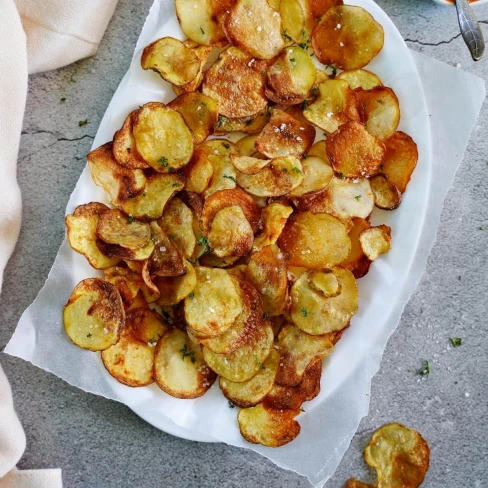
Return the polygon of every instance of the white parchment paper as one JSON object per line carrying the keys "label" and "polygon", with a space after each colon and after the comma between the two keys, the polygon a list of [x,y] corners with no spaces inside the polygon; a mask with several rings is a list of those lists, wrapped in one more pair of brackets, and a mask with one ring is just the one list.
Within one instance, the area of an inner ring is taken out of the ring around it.
{"label": "white parchment paper", "polygon": [[[25,311],[5,352],[23,358],[86,391],[122,402],[163,430],[170,424],[184,427],[197,438],[220,441],[257,451],[280,466],[306,476],[314,486],[321,487],[332,476],[361,420],[368,413],[371,378],[378,369],[387,340],[396,327],[402,312],[420,278],[434,242],[443,201],[454,179],[485,95],[484,80],[414,52],[409,53],[398,41],[399,34],[391,27],[385,27],[386,41],[384,50],[370,68],[377,72],[385,83],[397,92],[403,109],[400,129],[410,133],[419,144],[420,155],[419,164],[399,209],[394,212],[375,211],[373,222],[386,222],[393,227],[393,250],[376,262],[367,276],[359,281],[360,310],[332,356],[324,362],[321,394],[306,406],[306,412],[298,418],[302,428],[300,436],[289,445],[276,449],[252,445],[243,440],[238,431],[235,408],[231,410],[215,384],[203,398],[190,401],[171,398],[155,386],[133,389],[118,383],[106,373],[99,355],[73,346],[63,331],[62,309],[75,285],[84,278],[98,274],[86,264],[84,257],[73,252],[64,240],[45,285],[32,305]],[[150,100],[168,101],[174,95],[156,74],[142,71],[139,66],[140,52],[146,44],[164,35],[182,38],[174,13],[173,0],[155,0],[138,42],[131,67],[114,97],[101,124],[94,147],[110,139],[129,111]],[[68,204],[67,213],[71,213],[77,205],[91,201],[107,202],[103,190],[96,188],[85,168]],[[390,21],[372,0],[356,0],[349,2],[365,6],[385,26]],[[420,90],[415,66],[422,83],[426,104],[422,92],[412,94],[405,77],[412,79],[411,89]],[[404,57],[395,67],[390,65],[399,55]]]}

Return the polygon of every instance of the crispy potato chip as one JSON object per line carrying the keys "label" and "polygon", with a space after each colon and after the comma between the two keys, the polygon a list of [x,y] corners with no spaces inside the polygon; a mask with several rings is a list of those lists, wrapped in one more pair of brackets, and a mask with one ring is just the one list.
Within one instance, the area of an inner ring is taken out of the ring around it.
{"label": "crispy potato chip", "polygon": [[186,191],[182,191],[184,192],[179,193],[178,197],[190,208],[196,218],[200,217],[203,206],[203,200],[201,196],[194,192]]}
{"label": "crispy potato chip", "polygon": [[277,246],[271,245],[263,248],[252,255],[247,267],[246,274],[247,280],[261,293],[263,300],[263,311],[268,317],[280,315],[283,311],[287,302],[288,296],[288,290],[287,269],[284,257]]}
{"label": "crispy potato chip", "polygon": [[346,226],[338,219],[328,214],[314,214],[310,212],[300,212],[293,215],[293,219],[289,219],[278,241],[279,246],[283,253],[287,255],[288,265],[305,267],[311,269],[321,269],[333,266],[343,261],[350,254],[351,243],[347,233]]}
{"label": "crispy potato chip", "polygon": [[125,314],[122,299],[116,287],[110,283],[98,278],[90,278],[82,281],[76,286],[64,308],[63,317],[65,331],[72,342],[80,347],[93,351],[103,350],[117,343],[121,332],[124,328]]}
{"label": "crispy potato chip", "polygon": [[155,41],[144,48],[141,58],[141,67],[145,70],[150,69],[160,74],[161,77],[170,83],[180,86],[185,85],[189,83],[196,78],[200,70],[201,62],[194,51],[185,46],[181,41],[171,37],[165,37]]}
{"label": "crispy potato chip", "polygon": [[320,292],[327,298],[336,296],[340,294],[342,290],[342,286],[337,277],[335,273],[331,270],[325,270],[321,271],[314,271],[309,275],[309,279],[312,286]]}
{"label": "crispy potato chip", "polygon": [[96,239],[96,245],[103,254],[112,258],[117,258],[130,260],[135,261],[144,261],[150,257],[154,250],[154,244],[150,239],[144,247],[136,249],[132,249],[116,244],[111,244],[107,243],[100,239]]}
{"label": "crispy potato chip", "polygon": [[271,160],[265,159],[261,159],[254,157],[249,156],[231,155],[231,159],[232,163],[236,169],[238,171],[245,174],[252,175],[257,173],[271,162]]}
{"label": "crispy potato chip", "polygon": [[320,158],[321,159],[326,163],[330,165],[326,151],[326,139],[319,141],[314,144],[307,154],[308,154],[309,158],[311,156],[315,156]]}
{"label": "crispy potato chip", "polygon": [[236,132],[241,132],[249,134],[255,134],[260,132],[268,122],[270,113],[267,108],[251,116],[239,118],[229,118],[219,115],[217,123],[214,129],[214,135],[224,135]]}
{"label": "crispy potato chip", "polygon": [[344,70],[348,70],[365,67],[381,50],[384,43],[384,32],[382,26],[364,9],[360,7],[347,5],[339,5],[329,9],[322,18],[320,22],[314,29],[312,35],[312,43],[314,51],[319,61],[326,65],[332,64]]}
{"label": "crispy potato chip", "polygon": [[377,488],[377,486],[375,485],[364,483],[356,479],[349,479],[346,484],[344,488]]}
{"label": "crispy potato chip", "polygon": [[113,266],[104,270],[105,280],[115,285],[123,300],[127,304],[132,305],[138,295],[139,291],[144,284],[141,274],[140,274],[122,266]]}
{"label": "crispy potato chip", "polygon": [[117,209],[113,209],[106,212],[100,216],[97,227],[97,236],[107,243],[112,244],[116,244],[131,249],[139,249],[146,246],[149,242],[151,235],[149,224],[138,221],[132,217]]}
{"label": "crispy potato chip", "polygon": [[193,136],[182,115],[174,109],[159,102],[151,102],[146,104],[140,109],[135,118],[133,130],[137,151],[148,164],[157,171],[163,173],[170,173],[186,165],[189,161],[193,153]]}
{"label": "crispy potato chip", "polygon": [[343,176],[352,178],[373,176],[378,173],[385,154],[385,147],[383,143],[373,136],[368,133],[364,125],[357,122],[350,122],[342,126],[328,138],[326,147],[328,156],[332,166],[336,172]]}
{"label": "crispy potato chip", "polygon": [[203,267],[196,267],[197,282],[193,292],[193,296],[185,298],[184,310],[186,322],[195,332],[211,336],[216,336],[226,331],[232,324],[243,308],[243,300],[238,282],[226,270]]}
{"label": "crispy potato chip", "polygon": [[273,386],[277,371],[280,355],[275,349],[272,349],[269,355],[254,377],[244,382],[236,383],[220,377],[219,382],[220,389],[225,397],[235,405],[241,408],[248,408],[256,405],[266,396]]}
{"label": "crispy potato chip", "polygon": [[362,231],[359,237],[360,244],[363,252],[369,260],[374,261],[380,256],[378,255],[388,252],[391,248],[391,227],[384,225],[380,225],[375,227],[371,227]]}
{"label": "crispy potato chip", "polygon": [[231,189],[235,189],[237,184],[236,180],[237,173],[231,161],[230,154],[224,155],[220,155],[210,154],[208,157],[213,167],[213,174],[211,178],[210,183],[202,195],[206,198],[220,190]]}
{"label": "crispy potato chip", "polygon": [[402,132],[397,132],[391,137],[384,142],[386,149],[383,165],[381,171],[387,176],[389,180],[395,184],[400,192],[404,193],[411,176],[416,166],[418,158],[418,151],[417,146],[410,136]]}
{"label": "crispy potato chip", "polygon": [[360,115],[355,94],[345,80],[325,80],[317,86],[318,90],[318,98],[304,109],[303,113],[304,117],[310,122],[330,134],[334,132],[342,125],[350,121],[360,121]]}
{"label": "crispy potato chip", "polygon": [[188,262],[185,264],[186,268],[186,273],[183,275],[175,277],[155,277],[154,282],[155,286],[159,289],[160,296],[157,301],[158,305],[165,306],[175,305],[192,293],[196,285],[196,273],[192,264]]}
{"label": "crispy potato chip", "polygon": [[238,150],[236,145],[232,142],[226,139],[211,139],[207,140],[198,146],[198,149],[204,151],[210,156],[225,156],[230,157],[231,154],[238,154]]}
{"label": "crispy potato chip", "polygon": [[213,131],[218,119],[218,107],[216,102],[211,98],[198,92],[183,93],[167,105],[176,110],[182,115],[185,122],[191,130],[193,134],[193,140],[196,145],[203,142]]}
{"label": "crispy potato chip", "polygon": [[382,86],[378,86],[370,90],[357,89],[355,91],[365,127],[369,133],[381,140],[389,139],[395,132],[398,126],[400,119],[400,110],[398,98],[390,88]]}
{"label": "crispy potato chip", "polygon": [[236,142],[236,146],[240,155],[243,156],[252,156],[256,151],[255,143],[259,135],[254,134],[245,136]]}
{"label": "crispy potato chip", "polygon": [[302,381],[305,371],[314,360],[322,358],[328,355],[333,351],[334,347],[327,335],[318,336],[309,335],[303,332],[292,324],[285,324],[282,328],[279,334],[276,346],[281,355],[277,375],[275,380],[278,385],[285,386],[296,386]]}
{"label": "crispy potato chip", "polygon": [[230,119],[252,116],[266,109],[267,101],[264,95],[264,81],[262,76],[252,68],[253,58],[243,51],[235,47],[230,47],[221,53],[219,57],[209,70],[205,72],[202,88],[202,92],[216,101],[219,108],[219,114]]}
{"label": "crispy potato chip", "polygon": [[370,90],[378,86],[382,86],[382,82],[380,78],[375,74],[370,71],[363,69],[354,69],[341,72],[337,77],[337,79],[345,80],[349,84],[350,88],[354,90],[358,88],[362,88],[364,90]]}
{"label": "crispy potato chip", "polygon": [[193,255],[196,247],[196,238],[192,227],[193,223],[193,215],[191,211],[182,200],[176,197],[169,202],[164,211],[163,216],[158,223],[167,236],[169,236],[172,242],[185,258],[189,258]]}
{"label": "crispy potato chip", "polygon": [[154,378],[158,386],[164,391],[174,397],[188,399],[202,397],[215,381],[216,375],[206,364],[199,346],[194,344],[188,337],[186,333],[178,329],[172,329],[159,340],[156,347],[154,365]]}
{"label": "crispy potato chip", "polygon": [[248,380],[254,376],[262,367],[264,362],[270,353],[273,341],[273,331],[271,326],[266,323],[263,323],[256,328],[255,332],[244,345],[228,354],[217,354],[204,347],[202,349],[205,360],[212,370],[227,380],[240,383]]}
{"label": "crispy potato chip", "polygon": [[340,285],[340,294],[334,297],[329,297],[312,282],[311,277],[313,272],[308,272],[302,275],[293,285],[291,289],[292,304],[291,309],[291,316],[294,324],[305,333],[319,336],[342,329],[347,326],[351,318],[356,312],[358,308],[358,293],[355,279],[350,270],[335,266],[332,270]]}
{"label": "crispy potato chip", "polygon": [[430,461],[430,449],[426,442],[419,433],[400,424],[395,423],[385,425],[374,433],[370,442],[365,448],[364,457],[367,463],[376,470],[378,478],[378,488],[418,488],[424,480]]}
{"label": "crispy potato chip", "polygon": [[126,331],[136,339],[152,346],[155,346],[158,341],[170,328],[161,315],[155,311],[148,308],[137,308],[127,312],[126,319]]}
{"label": "crispy potato chip", "polygon": [[184,185],[184,181],[180,174],[155,174],[148,177],[146,186],[143,194],[132,199],[124,201],[120,206],[126,213],[136,218],[146,221],[160,218],[167,203],[176,192],[183,189]]}
{"label": "crispy potato chip", "polygon": [[334,173],[332,167],[322,159],[318,157],[309,155],[307,158],[302,160],[302,169],[303,167],[304,178],[301,184],[289,193],[290,196],[301,196],[305,194],[321,190],[327,187],[333,178]]}
{"label": "crispy potato chip", "polygon": [[259,236],[256,237],[253,244],[253,252],[258,251],[265,247],[276,243],[286,223],[288,218],[293,213],[293,208],[279,203],[271,203],[262,209],[261,215],[262,227],[262,231]]}
{"label": "crispy potato chip", "polygon": [[199,194],[203,193],[207,188],[211,180],[213,173],[213,168],[212,164],[208,158],[208,154],[205,152],[198,149],[194,151],[192,158],[186,167],[184,168],[186,180],[185,185],[185,190],[188,192],[193,192]]}
{"label": "crispy potato chip", "polygon": [[97,269],[105,269],[116,265],[121,259],[117,257],[109,257],[102,253],[96,244],[97,235],[96,231],[99,220],[101,216],[110,210],[108,207],[101,203],[92,202],[87,204],[81,205],[76,208],[72,215],[66,216],[65,221],[68,241],[72,249],[85,256],[91,266]]}
{"label": "crispy potato chip", "polygon": [[332,7],[343,4],[343,0],[305,0],[305,5],[308,7],[307,10],[312,18],[317,21]]}
{"label": "crispy potato chip", "polygon": [[149,168],[149,166],[138,153],[135,145],[135,141],[133,135],[133,124],[138,111],[139,110],[133,110],[126,118],[121,129],[115,132],[113,140],[113,145],[112,149],[115,160],[121,165],[129,169],[144,169]]}
{"label": "crispy potato chip", "polygon": [[257,173],[252,175],[247,175],[243,173],[237,173],[237,181],[239,185],[252,195],[264,197],[285,195],[295,188],[300,185],[303,180],[303,175],[302,166],[300,160],[294,156],[287,156],[273,159],[270,164]]}
{"label": "crispy potato chip", "polygon": [[294,41],[298,43],[302,36],[302,32],[305,26],[305,13],[299,1],[297,0],[281,0],[279,3],[279,11],[281,16],[282,26],[282,35],[289,44]]}
{"label": "crispy potato chip", "polygon": [[87,155],[88,164],[92,178],[96,185],[100,186],[108,193],[111,203],[116,206],[124,203],[130,199],[135,198],[144,192],[146,185],[146,178],[141,169],[128,169],[118,164],[114,158],[112,148],[112,143],[107,143],[92,151]]}
{"label": "crispy potato chip", "polygon": [[247,441],[256,444],[261,444],[268,447],[280,447],[294,440],[300,434],[300,424],[293,418],[300,414],[300,410],[277,410],[267,407],[261,403],[256,406],[240,410],[238,414],[238,421],[241,434]]}
{"label": "crispy potato chip", "polygon": [[379,208],[386,210],[392,210],[397,208],[401,202],[402,195],[396,185],[383,174],[379,174],[370,179],[371,189],[373,193],[375,205]]}
{"label": "crispy potato chip", "polygon": [[280,15],[268,4],[267,0],[238,0],[230,10],[229,14],[225,17],[223,26],[225,33],[231,44],[238,46],[253,56],[260,59],[270,59],[277,55],[284,47],[284,41],[282,37],[282,28]]}
{"label": "crispy potato chip", "polygon": [[353,226],[349,232],[349,236],[351,241],[351,252],[348,258],[339,265],[350,270],[356,279],[363,277],[368,272],[371,262],[364,254],[359,241],[359,237],[362,231],[371,227],[370,223],[366,220],[361,218],[353,218],[352,221]]}
{"label": "crispy potato chip", "polygon": [[[129,311],[134,309],[143,308],[149,309],[149,305],[145,298],[144,299],[144,294],[140,290],[130,305],[126,310]],[[119,291],[120,293],[120,288]]]}
{"label": "crispy potato chip", "polygon": [[221,258],[216,256],[213,254],[203,254],[199,259],[199,263],[203,266],[217,268],[226,268],[233,265],[236,261],[240,259],[240,256],[226,256]]}

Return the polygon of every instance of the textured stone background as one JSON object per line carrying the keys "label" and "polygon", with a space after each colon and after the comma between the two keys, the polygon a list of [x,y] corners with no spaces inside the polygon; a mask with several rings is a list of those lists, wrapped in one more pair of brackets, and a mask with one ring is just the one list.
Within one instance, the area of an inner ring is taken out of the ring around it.
{"label": "textured stone background", "polygon": [[[431,466],[424,486],[431,488],[479,488],[488,485],[488,450],[487,395],[488,346],[486,313],[488,293],[488,205],[487,110],[485,104],[463,162],[445,204],[437,240],[421,282],[405,310],[400,325],[387,346],[380,371],[373,380],[370,413],[363,421],[335,475],[326,488],[340,488],[351,475],[373,480],[362,459],[362,451],[372,432],[386,422],[399,421],[422,432],[432,448]],[[62,467],[65,487],[225,487],[309,487],[307,480],[281,469],[252,452],[221,445],[211,445],[188,442],[157,431],[120,404],[82,392],[23,361],[2,355],[0,359],[13,386],[15,403],[27,435],[27,450],[20,463],[21,468]],[[6,271],[4,289],[0,299],[0,347],[5,347],[23,310],[32,302],[45,280],[64,235],[64,209],[85,162],[85,157],[106,107],[129,64],[133,49],[152,0],[121,0],[97,55],[58,71],[32,76],[20,149],[18,173],[24,201],[23,226],[17,249]],[[411,47],[437,59],[488,78],[488,58],[477,64],[472,62],[459,35],[454,10],[426,0],[379,0]],[[431,375],[421,382],[417,372],[424,358],[432,361]],[[488,40],[488,5],[475,8]],[[448,337],[463,337],[463,347],[450,350]],[[89,125],[79,128],[78,121],[87,119]]]}

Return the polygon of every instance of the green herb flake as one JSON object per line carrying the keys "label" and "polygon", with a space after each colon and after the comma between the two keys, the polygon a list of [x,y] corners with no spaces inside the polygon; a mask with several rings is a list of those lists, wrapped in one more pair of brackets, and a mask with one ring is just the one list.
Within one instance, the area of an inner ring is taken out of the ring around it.
{"label": "green herb flake", "polygon": [[282,172],[287,173],[288,172],[287,168],[282,168]]}
{"label": "green herb flake", "polygon": [[82,121],[78,121],[80,122],[78,123],[79,127],[82,127],[87,125],[88,124],[88,120],[86,119]]}
{"label": "green herb flake", "polygon": [[230,401],[228,401],[228,404],[229,408],[233,409],[234,407],[235,409],[235,405]]}
{"label": "green herb flake", "polygon": [[200,30],[202,34],[205,34],[205,32],[201,26],[200,29]]}
{"label": "green herb flake", "polygon": [[172,184],[172,187],[179,187],[180,185],[180,183],[176,182]]}
{"label": "green herb flake", "polygon": [[361,197],[361,195],[356,195],[355,198],[358,202],[360,201]]}
{"label": "green herb flake", "polygon": [[301,406],[300,411],[304,413],[305,413],[305,411]]}
{"label": "green herb flake", "polygon": [[307,317],[308,316],[308,312],[305,307],[301,307],[301,312],[303,317]]}
{"label": "green herb flake", "polygon": [[295,58],[290,58],[290,60],[293,64],[294,63],[296,62]]}
{"label": "green herb flake", "polygon": [[263,316],[263,320],[267,320],[269,319],[269,315],[268,313],[264,313]]}
{"label": "green herb flake", "polygon": [[90,332],[88,335],[87,333],[87,338],[91,338],[92,336],[92,335]]}
{"label": "green herb flake", "polygon": [[167,324],[174,325],[174,322],[172,318],[167,312],[163,311],[162,312],[163,318],[162,322],[163,324]]}
{"label": "green herb flake", "polygon": [[133,215],[129,214],[128,218],[127,220],[128,224],[132,224],[134,222],[134,218]]}
{"label": "green herb flake", "polygon": [[379,99],[375,101],[378,102],[376,103],[383,105],[385,102],[383,100]]}
{"label": "green herb flake", "polygon": [[195,363],[196,359],[195,358],[195,352],[193,351],[189,351],[187,345],[188,344],[184,344],[183,348],[178,351],[182,354],[182,359],[184,362],[185,358],[189,357],[192,363]]}
{"label": "green herb flake", "polygon": [[344,179],[344,175],[341,171],[339,174],[338,172],[338,176],[340,179]]}
{"label": "green herb flake", "polygon": [[478,230],[483,231],[486,229],[482,226],[480,226],[479,225]]}
{"label": "green herb flake", "polygon": [[229,179],[233,181],[237,184],[237,181],[235,177],[233,176],[224,174],[223,177],[224,178],[225,178]]}
{"label": "green herb flake", "polygon": [[319,17],[316,19],[319,24],[322,20],[322,17]]}
{"label": "green herb flake", "polygon": [[290,260],[291,258],[291,254],[289,253],[285,253],[284,257],[285,257],[286,260]]}
{"label": "green herb flake", "polygon": [[454,337],[449,339],[453,347],[458,347],[462,345],[462,338]]}
{"label": "green herb flake", "polygon": [[60,103],[64,103],[66,101],[66,97],[62,97],[60,100]]}
{"label": "green herb flake", "polygon": [[287,33],[287,29],[285,29],[282,34],[282,35],[286,40],[291,41],[294,39],[288,34]]}
{"label": "green herb flake", "polygon": [[161,166],[165,168],[168,167],[168,160],[165,156],[161,157],[158,161],[161,165]]}
{"label": "green herb flake", "polygon": [[301,174],[302,174],[302,170],[298,169],[300,168],[294,167],[290,170],[294,173]]}
{"label": "green herb flake", "polygon": [[191,292],[188,296],[189,299],[193,299],[194,297],[194,292]]}
{"label": "green herb flake", "polygon": [[426,360],[424,360],[422,366],[422,367],[418,372],[419,375],[425,377],[423,376],[428,376],[430,373],[431,365],[430,361]]}
{"label": "green herb flake", "polygon": [[222,145],[225,147],[223,148],[230,149],[230,144],[226,143],[222,143]]}
{"label": "green herb flake", "polygon": [[227,119],[223,116],[222,115],[218,115],[218,120],[217,127],[219,128],[226,123]]}
{"label": "green herb flake", "polygon": [[317,86],[313,86],[311,91],[313,96],[317,97],[319,95],[319,91],[320,91],[318,87]]}
{"label": "green herb flake", "polygon": [[175,239],[176,237],[176,235],[174,234],[170,234],[167,236],[171,239]]}
{"label": "green herb flake", "polygon": [[307,153],[303,153],[303,159],[307,159],[308,158],[308,154]]}

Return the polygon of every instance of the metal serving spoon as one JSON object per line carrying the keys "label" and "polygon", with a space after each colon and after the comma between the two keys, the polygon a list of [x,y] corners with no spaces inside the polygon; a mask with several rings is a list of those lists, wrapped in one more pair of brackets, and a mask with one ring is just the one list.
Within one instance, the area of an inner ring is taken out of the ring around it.
{"label": "metal serving spoon", "polygon": [[469,50],[474,61],[478,61],[483,57],[485,46],[485,41],[481,29],[473,12],[467,0],[454,0],[456,5],[458,20],[462,36]]}

